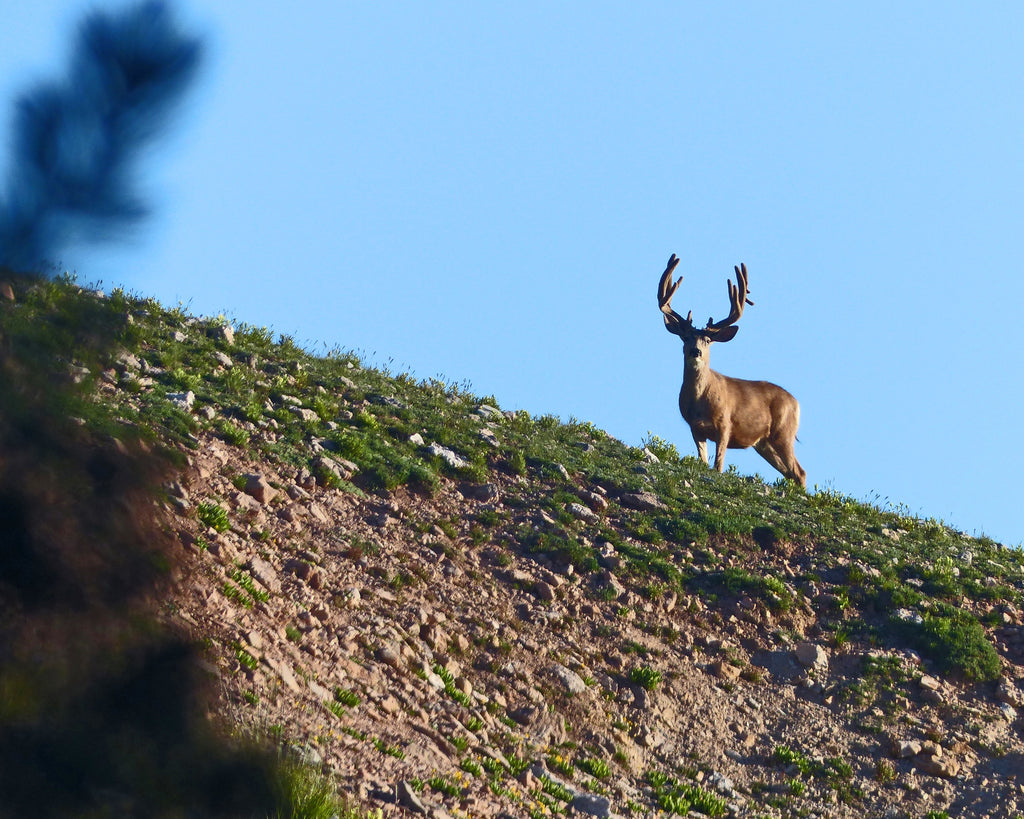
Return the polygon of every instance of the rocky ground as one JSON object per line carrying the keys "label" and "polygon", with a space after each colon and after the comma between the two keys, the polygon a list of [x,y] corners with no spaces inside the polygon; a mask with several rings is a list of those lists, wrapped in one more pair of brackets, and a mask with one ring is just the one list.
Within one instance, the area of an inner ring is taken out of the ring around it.
{"label": "rocky ground", "polygon": [[[764,817],[1015,817],[1024,814],[1024,742],[1020,734],[1024,659],[1024,564],[1016,550],[822,490],[807,494],[787,484],[711,472],[658,438],[631,448],[588,424],[501,410],[451,385],[373,370],[346,353],[317,358],[266,330],[195,317],[117,292],[108,297],[64,283],[29,283],[0,300],[7,346],[24,357],[19,376],[53,366],[80,386],[76,423],[113,447],[141,438],[172,452],[180,465],[161,500],[161,524],[176,542],[174,592],[158,602],[165,622],[204,648],[205,668],[219,694],[209,718],[242,737],[255,738],[328,774],[361,816],[509,817],[670,815]],[[100,341],[70,359],[65,352],[98,327]]]}
{"label": "rocky ground", "polygon": [[[488,483],[467,485],[445,478],[432,496],[405,489],[377,497],[321,486],[309,472],[250,459],[250,452],[203,433],[179,480],[168,486],[168,515],[190,559],[165,616],[207,644],[209,669],[222,690],[219,717],[238,730],[272,738],[330,771],[358,805],[391,816],[666,815],[668,810],[699,815],[867,817],[1014,817],[1024,806],[1024,746],[1020,734],[1016,610],[1004,610],[1003,675],[999,683],[974,684],[941,677],[913,653],[827,638],[815,622],[827,586],[802,585],[797,605],[782,613],[748,596],[707,598],[639,589],[616,576],[619,558],[611,544],[600,546],[603,569],[586,577],[516,547],[515,532],[553,524],[546,512],[523,503],[527,479],[494,471]],[[609,514],[606,492],[570,474],[579,501],[570,510],[585,523]],[[800,556],[789,554],[778,561],[795,576]],[[342,475],[353,466],[339,460],[329,464]]]}

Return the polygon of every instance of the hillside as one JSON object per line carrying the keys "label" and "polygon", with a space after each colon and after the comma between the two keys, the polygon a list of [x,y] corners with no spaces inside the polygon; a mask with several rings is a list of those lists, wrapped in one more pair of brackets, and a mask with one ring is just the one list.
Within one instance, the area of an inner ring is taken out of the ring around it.
{"label": "hillside", "polygon": [[[16,282],[10,298],[0,299],[0,337],[8,379],[55,371],[70,392],[59,406],[86,435],[161,458],[160,493],[130,510],[155,522],[169,544],[156,592],[144,594],[168,630],[201,647],[203,674],[215,689],[208,714],[241,744],[268,743],[317,772],[346,798],[345,816],[604,816],[879,817],[1012,817],[1024,810],[1024,748],[1018,718],[1024,672],[1024,566],[1019,551],[827,490],[806,494],[791,484],[711,471],[658,437],[631,448],[589,424],[506,409],[457,385],[373,369],[345,351],[315,357],[264,329],[197,317],[119,292],[103,295],[66,282]],[[24,603],[5,612],[7,646],[23,639]],[[8,702],[0,727],[14,725]]]}

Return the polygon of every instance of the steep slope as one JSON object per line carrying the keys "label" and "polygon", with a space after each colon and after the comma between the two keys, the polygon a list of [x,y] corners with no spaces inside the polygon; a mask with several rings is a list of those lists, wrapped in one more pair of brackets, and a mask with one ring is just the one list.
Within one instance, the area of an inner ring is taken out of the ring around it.
{"label": "steep slope", "polygon": [[359,806],[389,815],[621,815],[858,816],[1013,816],[1024,799],[1024,749],[1017,722],[1024,643],[1019,612],[1024,574],[1019,552],[824,490],[807,495],[790,485],[712,472],[657,438],[636,450],[587,424],[500,410],[497,401],[448,384],[377,371],[344,352],[317,358],[262,329],[197,318],[119,293],[104,298],[63,283],[21,288],[3,314],[55,322],[75,299],[102,306],[119,344],[104,360],[62,364],[84,380],[86,425],[128,426],[180,454],[180,476],[167,483],[161,514],[183,557],[161,617],[205,646],[207,670],[221,692],[214,716],[241,734],[275,742],[328,771]]}

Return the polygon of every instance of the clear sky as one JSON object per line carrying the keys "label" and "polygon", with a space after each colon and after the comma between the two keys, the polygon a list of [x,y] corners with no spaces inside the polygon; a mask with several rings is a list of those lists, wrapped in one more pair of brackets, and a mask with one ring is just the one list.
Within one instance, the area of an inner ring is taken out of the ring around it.
{"label": "clear sky", "polygon": [[[172,132],[146,164],[145,189],[154,196],[154,218],[127,243],[67,253],[58,263],[91,281],[286,332],[314,350],[340,346],[397,372],[461,382],[513,409],[590,421],[631,445],[653,432],[692,454],[695,448],[675,404],[682,373],[681,343],[663,329],[656,302],[656,282],[672,252],[685,279],[673,306],[700,319],[728,314],[725,280],[741,260],[749,266],[751,298],[735,340],[712,347],[712,367],[729,375],[778,382],[802,402],[799,457],[813,486],[905,509],[1015,546],[1023,541],[1024,412],[1021,247],[1024,228],[1024,5],[1019,3],[881,2],[844,3],[362,2],[198,0],[173,6],[182,25],[207,37],[208,59],[199,85]],[[5,7],[0,92],[6,101],[33,82],[63,74],[70,32],[90,2],[35,0]],[[776,473],[754,453],[729,451],[726,462],[773,479]]]}

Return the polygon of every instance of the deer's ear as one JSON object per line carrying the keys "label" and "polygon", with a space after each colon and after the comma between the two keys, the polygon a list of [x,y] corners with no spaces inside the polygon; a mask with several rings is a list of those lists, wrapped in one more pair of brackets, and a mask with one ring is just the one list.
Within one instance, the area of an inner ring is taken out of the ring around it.
{"label": "deer's ear", "polygon": [[716,342],[727,342],[734,338],[738,331],[738,326],[732,325],[723,328],[711,339]]}

